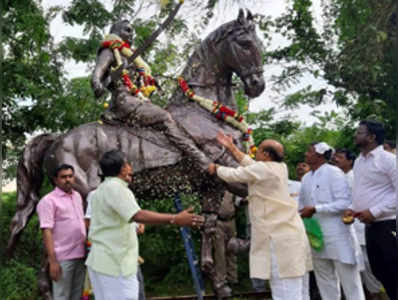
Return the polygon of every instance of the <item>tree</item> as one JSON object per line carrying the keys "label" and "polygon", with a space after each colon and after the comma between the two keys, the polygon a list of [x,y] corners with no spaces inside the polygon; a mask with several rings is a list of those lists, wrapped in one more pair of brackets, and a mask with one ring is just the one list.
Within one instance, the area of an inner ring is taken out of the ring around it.
{"label": "tree", "polygon": [[1,45],[2,59],[1,70],[2,76],[1,85],[2,105],[1,110],[2,114],[1,143],[4,157],[6,150],[5,144],[14,148],[24,144],[25,133],[30,132],[32,128],[42,128],[51,103],[63,89],[62,80],[62,67],[55,54],[51,36],[47,27],[53,14],[51,10],[46,16],[35,1],[7,1],[3,0],[1,4],[3,13],[1,29],[2,47]]}
{"label": "tree", "polygon": [[386,125],[390,136],[394,132],[396,108],[395,104],[398,93],[397,82],[396,50],[395,46],[398,30],[396,13],[398,5],[394,0],[384,1],[370,0],[334,0],[322,1],[322,28],[316,28],[315,23],[315,15],[312,9],[320,1],[302,0],[292,0],[286,13],[273,23],[274,29],[290,40],[289,45],[267,53],[267,61],[287,64],[282,73],[275,79],[279,88],[286,88],[305,74],[309,74],[316,78],[323,78],[330,87],[317,89],[310,86],[299,91],[287,97],[284,102],[286,107],[291,108],[304,103],[309,104],[315,107],[329,99],[333,101],[339,106],[345,108],[348,116],[353,120],[357,120],[370,117],[381,119]]}

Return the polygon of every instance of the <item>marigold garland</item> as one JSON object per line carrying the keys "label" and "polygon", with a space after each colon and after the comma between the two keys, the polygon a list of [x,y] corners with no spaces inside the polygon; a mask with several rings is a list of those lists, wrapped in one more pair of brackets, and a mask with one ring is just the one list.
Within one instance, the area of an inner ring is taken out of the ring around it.
{"label": "marigold garland", "polygon": [[[214,114],[218,119],[223,120],[232,125],[243,133],[243,139],[247,153],[253,158],[257,149],[252,138],[252,132],[243,116],[232,109],[216,101],[204,98],[195,94],[193,90],[189,88],[187,82],[182,77],[178,77],[178,82],[185,95],[190,99],[195,101],[210,112]],[[154,79],[150,74],[150,67],[140,58],[138,58],[134,61],[138,67],[138,73],[141,84],[141,88],[139,88],[134,84],[129,75],[128,70],[124,69],[122,71],[122,79],[124,84],[132,94],[140,98],[145,101],[149,101],[148,97],[156,90],[156,83]],[[109,48],[113,50],[117,65],[115,69],[121,67],[122,63],[120,54],[122,54],[126,57],[130,57],[133,53],[129,44],[123,41],[116,35],[112,34],[107,36],[101,44],[102,47]]]}
{"label": "marigold garland", "polygon": [[254,143],[252,136],[252,129],[248,128],[248,125],[243,116],[230,108],[218,102],[196,95],[192,89],[190,89],[186,81],[181,77],[179,77],[178,80],[179,85],[186,96],[190,99],[195,101],[210,112],[214,114],[218,119],[223,120],[232,125],[243,133],[243,139],[246,150],[247,153],[253,158],[257,149]]}
{"label": "marigold garland", "polygon": [[[134,61],[138,68],[138,74],[141,85],[140,89],[134,84],[130,77],[129,73],[127,69],[122,69],[122,79],[124,84],[132,94],[136,96],[145,101],[149,101],[148,97],[156,90],[156,83],[154,79],[150,74],[150,69],[148,65],[144,62],[142,58],[137,57]],[[104,48],[108,48],[113,50],[116,62],[116,67],[112,69],[115,70],[122,66],[121,54],[126,57],[133,55],[133,51],[129,43],[125,42],[119,37],[113,34],[110,34],[105,37],[104,41],[102,41],[101,46]]]}

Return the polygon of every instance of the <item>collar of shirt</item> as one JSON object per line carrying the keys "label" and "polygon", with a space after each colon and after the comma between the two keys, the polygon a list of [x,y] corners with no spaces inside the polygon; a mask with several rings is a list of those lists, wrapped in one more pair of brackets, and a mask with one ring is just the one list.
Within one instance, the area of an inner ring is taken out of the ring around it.
{"label": "collar of shirt", "polygon": [[127,182],[123,180],[118,177],[114,176],[115,177],[107,177],[106,176],[105,181],[115,181],[127,187],[128,185],[128,183]]}
{"label": "collar of shirt", "polygon": [[323,170],[327,164],[328,163],[325,163],[323,164],[317,169],[313,171],[311,169],[311,174],[314,176],[318,174],[320,174],[324,171]]}
{"label": "collar of shirt", "polygon": [[359,156],[359,160],[367,159],[367,158],[371,157],[375,157],[379,155],[380,153],[384,151],[383,146],[384,145],[380,145],[378,146],[367,154],[368,155],[365,155],[361,152]]}
{"label": "collar of shirt", "polygon": [[73,190],[73,188],[71,193],[67,193],[63,190],[58,187],[55,187],[54,192],[57,197],[63,197],[67,196],[72,197],[75,192],[75,190]]}

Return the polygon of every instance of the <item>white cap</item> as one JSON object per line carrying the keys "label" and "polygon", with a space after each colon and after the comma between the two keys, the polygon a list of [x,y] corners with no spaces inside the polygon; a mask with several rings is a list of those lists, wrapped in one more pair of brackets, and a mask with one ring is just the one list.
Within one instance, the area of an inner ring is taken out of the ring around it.
{"label": "white cap", "polygon": [[334,151],[334,149],[326,143],[325,142],[321,142],[314,145],[314,146],[316,153],[324,155],[323,154],[326,152],[330,150]]}

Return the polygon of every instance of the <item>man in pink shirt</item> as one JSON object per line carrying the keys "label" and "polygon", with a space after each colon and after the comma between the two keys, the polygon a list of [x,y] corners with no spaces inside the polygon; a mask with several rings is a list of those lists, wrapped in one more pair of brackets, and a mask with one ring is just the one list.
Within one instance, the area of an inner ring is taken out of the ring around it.
{"label": "man in pink shirt", "polygon": [[56,169],[52,180],[55,185],[55,189],[41,199],[37,207],[37,211],[39,218],[46,250],[48,254],[49,271],[53,286],[53,300],[79,300],[82,294],[84,281],[85,271],[84,261],[85,251],[84,244],[86,237],[82,199],[79,193],[72,188],[74,181],[74,170],[72,166],[63,164]]}

